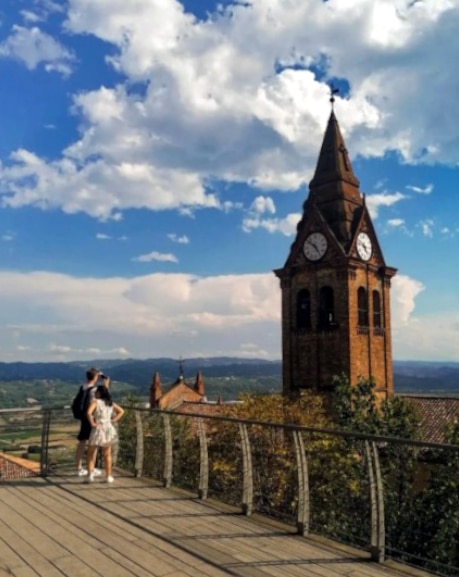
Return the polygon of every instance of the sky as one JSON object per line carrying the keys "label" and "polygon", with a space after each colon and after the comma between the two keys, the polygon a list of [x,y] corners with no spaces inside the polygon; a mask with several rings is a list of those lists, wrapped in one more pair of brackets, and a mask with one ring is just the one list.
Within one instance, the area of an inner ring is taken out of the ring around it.
{"label": "sky", "polygon": [[272,271],[283,266],[294,238],[330,111],[329,83],[339,88],[335,111],[388,265],[398,269],[391,291],[393,355],[398,360],[459,361],[459,75],[454,71],[459,52],[459,0],[246,0],[238,2],[201,0],[1,0],[0,13],[0,361],[60,361],[121,358],[228,356],[281,359],[280,287]]}

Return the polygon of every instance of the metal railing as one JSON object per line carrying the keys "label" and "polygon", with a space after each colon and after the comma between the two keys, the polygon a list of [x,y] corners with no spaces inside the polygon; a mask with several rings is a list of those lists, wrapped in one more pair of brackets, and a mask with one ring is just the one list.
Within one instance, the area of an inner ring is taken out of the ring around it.
{"label": "metal railing", "polygon": [[[117,466],[139,477],[144,476],[159,480],[165,487],[178,486],[194,492],[201,499],[213,498],[240,507],[243,514],[260,513],[293,525],[301,535],[318,534],[367,550],[373,560],[380,562],[392,558],[444,575],[459,575],[459,446],[429,443],[335,430],[169,411],[151,410],[134,407],[128,408],[119,428],[120,441],[117,450]],[[13,430],[28,426],[36,432],[40,422],[40,470],[42,475],[65,473],[74,456],[77,426],[68,409],[53,408],[19,413],[0,411],[0,449],[5,430],[14,436]]]}

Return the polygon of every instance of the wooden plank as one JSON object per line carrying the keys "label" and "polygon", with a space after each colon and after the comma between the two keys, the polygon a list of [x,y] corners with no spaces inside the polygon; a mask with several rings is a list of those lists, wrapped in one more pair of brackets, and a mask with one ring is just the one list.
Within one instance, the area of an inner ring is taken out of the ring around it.
{"label": "wooden plank", "polygon": [[2,564],[16,577],[226,577],[230,574],[241,577],[384,577],[400,575],[395,570],[372,563],[363,563],[361,554],[352,554],[350,550],[334,549],[331,541],[326,544],[280,530],[256,520],[221,510],[214,504],[205,503],[193,498],[184,498],[182,494],[130,478],[117,478],[114,486],[99,482],[89,485],[74,477],[56,479],[23,481],[17,484],[1,484],[0,489],[0,506],[3,510],[0,525],[0,577]]}

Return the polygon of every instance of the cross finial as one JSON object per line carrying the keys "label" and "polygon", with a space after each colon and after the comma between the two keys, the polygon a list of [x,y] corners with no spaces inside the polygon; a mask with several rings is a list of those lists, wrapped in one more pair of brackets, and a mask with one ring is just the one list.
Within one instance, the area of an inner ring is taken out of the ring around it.
{"label": "cross finial", "polygon": [[335,87],[332,82],[329,84],[330,94],[330,101],[333,111],[335,99],[335,94],[338,94],[339,92],[339,88]]}
{"label": "cross finial", "polygon": [[178,361],[177,362],[179,365],[179,376],[182,377],[183,377],[183,365],[184,361],[182,357],[183,356],[180,356]]}

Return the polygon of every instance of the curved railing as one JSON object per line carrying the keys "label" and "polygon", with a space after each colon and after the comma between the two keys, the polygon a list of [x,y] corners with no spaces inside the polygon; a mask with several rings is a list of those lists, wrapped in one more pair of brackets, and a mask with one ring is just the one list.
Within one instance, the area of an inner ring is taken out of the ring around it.
{"label": "curved railing", "polygon": [[[302,535],[319,534],[365,549],[378,562],[393,558],[446,575],[459,575],[459,446],[430,443],[344,431],[205,415],[196,404],[197,413],[129,408],[120,424],[116,459],[118,467],[138,477],[150,477],[169,487],[173,485],[192,491],[201,499],[214,498],[240,507],[242,514],[259,513],[289,523]],[[10,427],[40,426],[40,470],[42,475],[65,473],[73,460],[77,423],[69,418],[69,409],[55,407],[21,413],[9,411],[18,418]],[[0,411],[0,442],[7,418],[5,411]]]}

